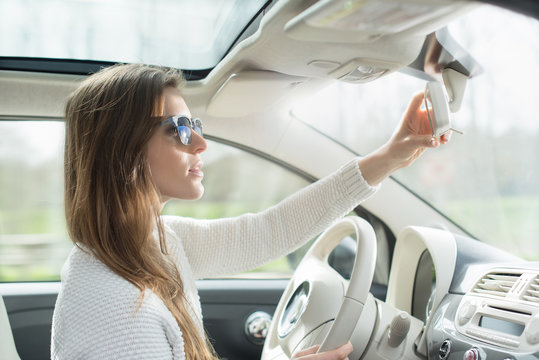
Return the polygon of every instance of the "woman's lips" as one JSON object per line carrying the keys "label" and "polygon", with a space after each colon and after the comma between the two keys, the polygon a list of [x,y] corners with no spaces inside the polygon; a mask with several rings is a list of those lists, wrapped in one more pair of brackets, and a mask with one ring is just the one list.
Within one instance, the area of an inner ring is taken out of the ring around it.
{"label": "woman's lips", "polygon": [[198,162],[188,170],[189,174],[192,174],[199,177],[203,177],[204,175],[202,171],[203,162]]}

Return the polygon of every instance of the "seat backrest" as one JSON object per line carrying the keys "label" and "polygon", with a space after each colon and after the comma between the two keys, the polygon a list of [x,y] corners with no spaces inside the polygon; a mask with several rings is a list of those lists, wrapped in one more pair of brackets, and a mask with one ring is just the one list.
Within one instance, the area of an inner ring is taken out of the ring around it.
{"label": "seat backrest", "polygon": [[8,316],[2,296],[0,294],[0,360],[21,360],[16,349]]}

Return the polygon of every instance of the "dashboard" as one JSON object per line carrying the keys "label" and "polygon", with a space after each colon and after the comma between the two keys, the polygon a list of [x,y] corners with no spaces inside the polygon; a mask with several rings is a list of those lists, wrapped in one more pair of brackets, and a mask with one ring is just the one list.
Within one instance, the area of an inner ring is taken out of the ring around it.
{"label": "dashboard", "polygon": [[432,228],[410,227],[399,234],[394,255],[386,303],[406,312],[424,324],[424,330],[415,337],[413,346],[416,357],[431,360],[522,360],[539,359],[539,262],[528,262],[474,239]]}
{"label": "dashboard", "polygon": [[[352,333],[350,340],[355,348],[349,359],[390,360],[528,360],[539,359],[539,262],[528,262],[479,241],[438,228],[409,226],[398,235],[393,256],[385,300],[374,299],[372,295],[367,296],[361,316],[352,322]],[[282,322],[294,325],[300,318],[304,323],[298,340],[290,348],[289,329],[280,324],[271,340],[263,358],[272,360],[286,358],[296,348],[305,348],[322,341],[328,333],[338,309],[327,312],[322,320],[312,321],[322,310],[345,301],[334,294],[344,293],[351,266],[344,256],[337,256],[341,260],[337,267],[329,264],[330,272],[313,272],[317,282],[328,276],[339,276],[340,281],[330,277],[319,296],[312,296],[311,285],[316,283],[312,278],[306,283],[303,278],[286,291],[292,296],[284,308]],[[338,240],[348,253],[355,253],[354,241],[347,238],[341,238],[342,232],[332,232],[334,245],[324,247],[329,252]],[[297,271],[302,277],[313,273],[311,267],[307,270]],[[315,311],[307,317],[305,308],[314,304]],[[332,257],[332,252],[320,256],[324,262]],[[302,330],[312,323],[316,324],[312,330]],[[340,282],[343,288],[331,288]],[[311,248],[310,253],[319,254]],[[370,254],[368,260],[376,255]],[[358,250],[358,254],[366,255]]]}
{"label": "dashboard", "polygon": [[524,267],[520,264],[489,269],[478,277],[470,290],[463,294],[449,293],[440,304],[432,315],[431,323],[427,330],[428,359],[462,359],[466,360],[497,359],[505,360],[514,359],[539,359],[539,271],[537,266],[529,265]]}

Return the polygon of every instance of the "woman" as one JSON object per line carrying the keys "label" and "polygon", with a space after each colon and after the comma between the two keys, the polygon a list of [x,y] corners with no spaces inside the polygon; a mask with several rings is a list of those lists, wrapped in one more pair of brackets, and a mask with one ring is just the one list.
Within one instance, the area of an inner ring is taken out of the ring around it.
{"label": "woman", "polygon": [[[180,71],[141,65],[119,65],[102,70],[86,79],[70,97],[66,107],[65,181],[65,207],[68,231],[75,245],[62,271],[62,286],[55,308],[52,332],[52,357],[56,359],[107,359],[111,358],[171,359],[216,359],[204,332],[195,279],[247,270],[292,251],[324,229],[337,218],[346,214],[360,202],[376,191],[376,186],[392,172],[413,162],[426,148],[439,146],[438,140],[432,138],[424,111],[420,109],[422,94],[414,96],[398,130],[387,144],[369,156],[351,161],[336,172],[286,199],[276,206],[258,214],[249,214],[235,218],[206,221],[159,215],[163,207],[170,198],[197,199],[203,195],[201,155],[208,145],[202,136],[200,123],[192,121],[190,112],[179,90],[183,82]],[[296,354],[297,359],[344,359],[353,350],[349,343],[336,350],[314,355],[316,347]]]}

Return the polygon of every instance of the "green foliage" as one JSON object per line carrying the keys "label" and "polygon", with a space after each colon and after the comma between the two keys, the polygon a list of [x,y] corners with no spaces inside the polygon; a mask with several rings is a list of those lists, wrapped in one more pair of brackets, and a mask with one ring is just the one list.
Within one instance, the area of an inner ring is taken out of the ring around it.
{"label": "green foliage", "polygon": [[[508,197],[487,199],[481,198],[470,198],[446,203],[445,213],[458,224],[467,221],[469,231],[480,240],[487,241],[493,245],[501,248],[525,259],[535,261],[539,258],[539,246],[535,246],[539,232],[539,197],[507,196]],[[473,222],[469,222],[470,218],[478,220]]]}
{"label": "green foliage", "polygon": [[30,282],[39,281],[60,281],[60,276],[59,271],[56,267],[44,265],[34,265],[22,267],[0,265],[0,282],[19,282],[32,281]]}

